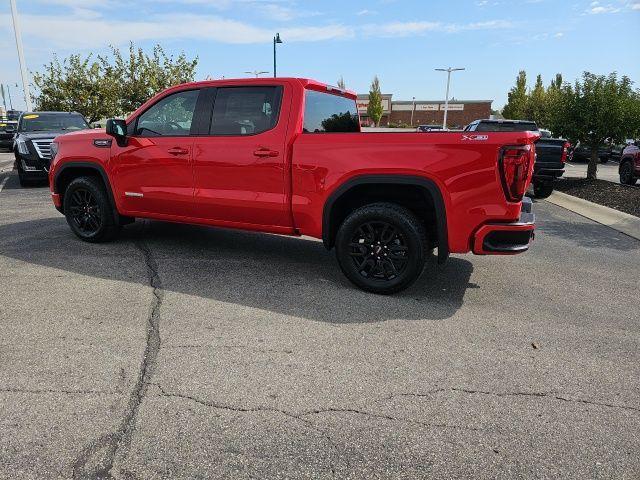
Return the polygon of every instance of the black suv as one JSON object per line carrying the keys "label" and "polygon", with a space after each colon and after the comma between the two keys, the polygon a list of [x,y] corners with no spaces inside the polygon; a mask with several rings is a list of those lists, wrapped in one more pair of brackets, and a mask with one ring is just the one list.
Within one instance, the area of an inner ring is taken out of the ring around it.
{"label": "black suv", "polygon": [[49,166],[51,159],[51,143],[55,137],[69,132],[91,128],[83,116],[75,112],[25,112],[20,117],[13,145],[15,157],[15,167],[18,171],[20,186],[27,186],[33,181],[47,179]]}

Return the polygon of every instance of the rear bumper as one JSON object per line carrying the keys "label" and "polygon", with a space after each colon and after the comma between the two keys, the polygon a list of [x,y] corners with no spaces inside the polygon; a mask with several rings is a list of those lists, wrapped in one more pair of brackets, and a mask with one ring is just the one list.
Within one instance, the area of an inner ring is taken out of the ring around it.
{"label": "rear bumper", "polygon": [[524,197],[522,205],[522,209],[520,217],[517,222],[507,223],[484,224],[475,232],[473,243],[473,253],[479,255],[511,255],[521,253],[528,250],[531,242],[534,238],[535,222],[535,216],[531,211],[531,199]]}

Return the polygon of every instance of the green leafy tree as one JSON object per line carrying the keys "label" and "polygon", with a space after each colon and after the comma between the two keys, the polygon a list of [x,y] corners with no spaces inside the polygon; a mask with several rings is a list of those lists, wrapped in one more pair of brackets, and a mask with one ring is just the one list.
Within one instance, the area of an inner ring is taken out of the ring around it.
{"label": "green leafy tree", "polygon": [[113,80],[104,76],[100,63],[92,59],[91,55],[85,58],[78,55],[72,55],[61,62],[55,55],[51,62],[45,66],[44,71],[33,74],[33,82],[39,92],[34,99],[37,110],[76,111],[82,114],[91,122],[107,116],[117,109],[115,99],[109,94],[113,90],[109,85]]}
{"label": "green leafy tree", "polygon": [[378,77],[376,75],[372,82],[369,93],[369,102],[367,106],[367,114],[377,128],[383,113],[382,96]]}
{"label": "green leafy tree", "polygon": [[124,55],[116,47],[111,47],[111,55],[94,57],[90,55],[86,57],[72,55],[62,61],[56,57],[39,72],[33,73],[33,82],[37,92],[33,97],[37,110],[79,111],[91,122],[104,118],[125,115],[136,109],[155,94],[171,86],[193,80],[198,59],[189,60],[183,52],[178,57],[168,56],[160,46],[156,44],[150,56],[130,43],[128,52]]}
{"label": "green leafy tree", "polygon": [[590,148],[591,154],[587,172],[587,179],[597,179],[598,149],[607,141],[621,143],[627,138],[637,134],[640,128],[638,124],[638,114],[640,110],[640,93],[634,89],[631,80],[625,76],[618,78],[617,73],[612,73],[607,76],[584,72],[581,79],[575,82],[574,88],[567,88],[564,92],[567,112],[565,132],[568,137],[578,141]]}
{"label": "green leafy tree", "polygon": [[503,110],[503,116],[508,119],[526,119],[528,98],[526,73],[523,69],[517,76],[515,85],[508,94],[508,101]]}
{"label": "green leafy tree", "polygon": [[529,94],[526,102],[525,111],[525,117],[526,119],[535,121],[539,127],[547,127],[547,118],[546,91],[542,79],[542,75],[537,75],[536,83],[533,89]]}

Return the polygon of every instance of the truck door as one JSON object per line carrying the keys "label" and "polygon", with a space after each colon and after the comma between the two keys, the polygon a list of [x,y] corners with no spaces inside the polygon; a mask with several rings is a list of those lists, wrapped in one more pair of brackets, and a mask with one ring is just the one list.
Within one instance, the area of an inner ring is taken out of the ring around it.
{"label": "truck door", "polygon": [[122,205],[128,214],[136,212],[188,217],[193,215],[193,174],[192,159],[193,145],[192,126],[195,126],[194,117],[200,89],[193,89],[172,93],[162,98],[137,117],[130,127],[132,133],[129,137],[126,145],[120,146],[113,142],[111,149],[116,191]]}
{"label": "truck door", "polygon": [[213,104],[209,133],[195,138],[193,149],[196,216],[200,218],[223,222],[281,227],[291,227],[291,222],[287,207],[286,134],[291,99],[284,85],[218,87],[211,95]]}

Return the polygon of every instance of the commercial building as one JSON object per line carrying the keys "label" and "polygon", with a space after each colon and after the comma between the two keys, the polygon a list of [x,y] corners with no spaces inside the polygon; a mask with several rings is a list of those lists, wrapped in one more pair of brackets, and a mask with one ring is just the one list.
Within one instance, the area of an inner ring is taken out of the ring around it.
{"label": "commercial building", "polygon": [[[380,122],[381,126],[406,124],[411,126],[413,117],[413,126],[424,124],[443,124],[445,100],[426,100],[392,101],[392,94],[382,94],[383,115]],[[462,100],[450,99],[448,107],[448,126],[452,128],[460,128],[477,119],[491,117],[492,100]],[[368,94],[358,95],[357,103],[362,125],[372,125],[367,113],[367,108],[369,101]]]}

